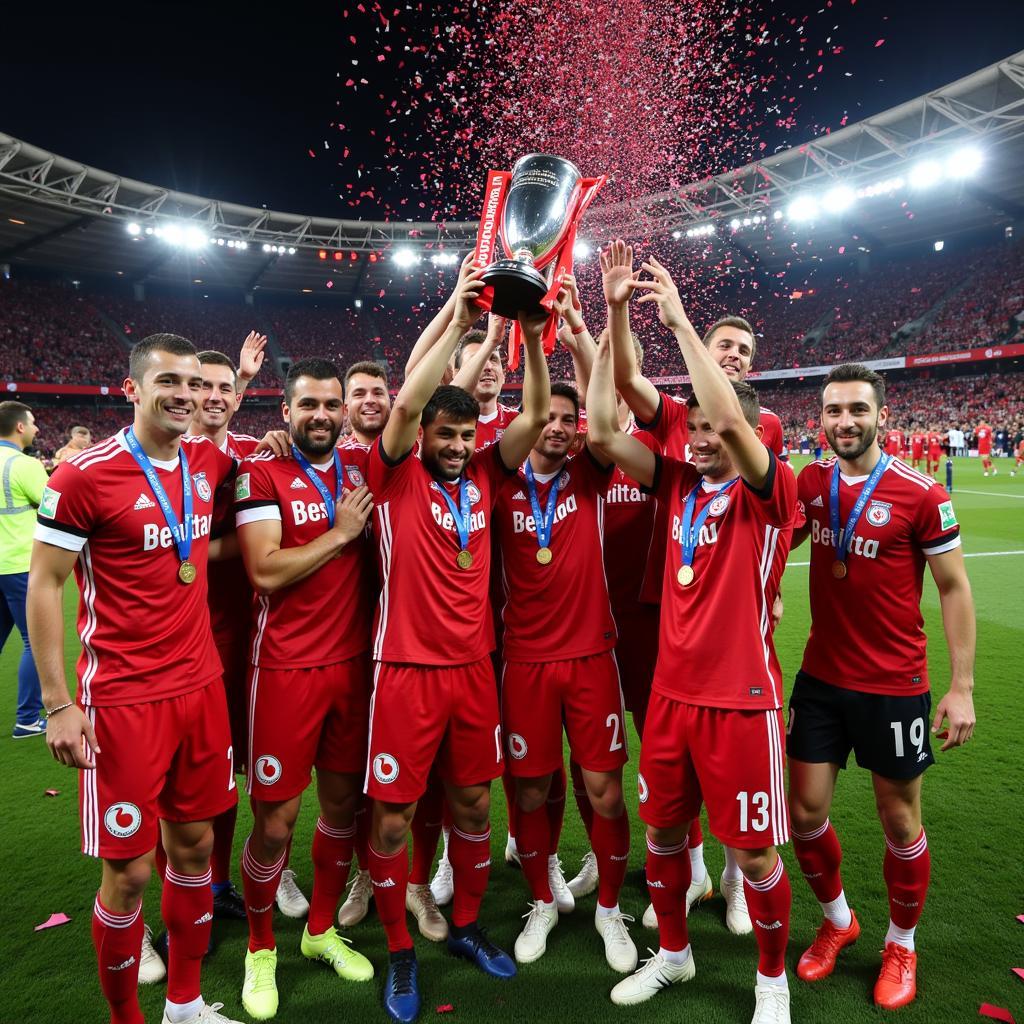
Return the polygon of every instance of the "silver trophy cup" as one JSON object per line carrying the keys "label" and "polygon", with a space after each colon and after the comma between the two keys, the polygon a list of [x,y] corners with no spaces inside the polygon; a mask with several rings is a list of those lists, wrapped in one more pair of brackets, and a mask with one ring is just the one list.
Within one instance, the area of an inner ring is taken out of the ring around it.
{"label": "silver trophy cup", "polygon": [[535,268],[562,240],[568,227],[571,201],[583,176],[571,161],[551,155],[529,154],[519,159],[513,168],[510,186],[503,209],[501,231],[505,247],[512,257],[498,260],[486,268],[482,280],[495,288],[491,312],[513,319],[521,312],[540,315],[543,311],[540,301],[548,291],[550,279]]}

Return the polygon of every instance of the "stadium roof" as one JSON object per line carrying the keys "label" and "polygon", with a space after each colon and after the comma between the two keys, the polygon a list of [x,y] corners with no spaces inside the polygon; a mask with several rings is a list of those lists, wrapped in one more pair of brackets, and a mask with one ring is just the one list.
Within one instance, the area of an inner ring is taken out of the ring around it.
{"label": "stadium roof", "polygon": [[[838,245],[875,251],[1024,220],[1024,55],[1023,51],[951,84],[865,120],[722,175],[632,203],[596,207],[584,223],[582,235],[596,242],[616,235],[678,238],[681,247],[709,244],[729,247],[749,262],[773,269],[809,254],[804,244],[813,237],[816,253]],[[419,257],[467,252],[475,240],[476,223],[382,222],[332,219],[258,209],[182,193],[94,169],[0,133],[0,263],[31,265],[72,276],[86,273],[134,282],[187,283],[296,293],[311,288],[321,295],[329,275],[335,297],[401,291],[402,281],[425,272],[419,266],[397,266],[392,257],[402,248]]]}

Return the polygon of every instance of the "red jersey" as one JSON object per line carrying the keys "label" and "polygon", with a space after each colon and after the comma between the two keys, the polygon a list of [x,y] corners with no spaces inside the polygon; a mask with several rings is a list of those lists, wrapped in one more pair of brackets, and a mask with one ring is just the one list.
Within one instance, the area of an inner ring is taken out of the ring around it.
{"label": "red jersey", "polygon": [[[251,620],[252,591],[241,557],[210,563],[208,577],[208,601],[210,609],[211,625],[218,644],[228,645],[234,638],[248,636]],[[257,439],[248,435],[236,434],[229,431],[220,449],[237,463],[254,452],[259,443]],[[225,502],[225,513],[229,530],[234,528],[232,503]]]}
{"label": "red jersey", "polygon": [[[797,496],[796,476],[771,453],[768,478],[762,491],[756,491],[740,479],[724,494],[721,485],[707,484],[690,464],[659,456],[652,491],[669,512],[667,551],[663,580],[658,658],[652,690],[672,700],[708,707],[752,710],[781,708],[782,680],[771,627],[771,612],[790,547]],[[676,577],[681,565],[681,527],[686,496],[700,485],[693,520],[710,505],[708,516],[700,530],[693,563],[696,579],[688,586],[682,586]]]}
{"label": "red jersey", "polygon": [[[938,554],[960,546],[959,530],[949,495],[938,483],[895,459],[882,475],[855,529],[847,558],[847,577],[838,580],[831,574],[835,556],[829,508],[833,459],[810,463],[800,474],[797,487],[810,525],[810,581],[811,629],[803,660],[803,670],[816,678],[839,687],[877,694],[910,695],[927,691],[926,643],[920,606],[926,554]],[[843,527],[867,477],[841,477],[839,496],[840,523]],[[850,615],[853,608],[871,609],[869,614]]]}
{"label": "red jersey", "polygon": [[[553,485],[559,486],[549,541],[552,561],[544,566],[537,561],[538,544],[536,523],[524,471],[502,483],[493,515],[500,553],[505,602],[501,616],[504,627],[504,657],[511,661],[540,662],[581,658],[613,650],[617,638],[604,571],[602,544],[605,496],[613,467],[601,468],[588,449],[568,461],[554,477],[535,478],[539,506],[543,514]],[[557,595],[573,595],[571,615]]]}
{"label": "red jersey", "polygon": [[[38,512],[36,539],[79,554],[74,573],[79,587],[78,631],[83,645],[78,661],[79,699],[84,706],[117,706],[161,700],[198,690],[221,675],[221,664],[214,645],[207,602],[207,554],[214,517],[214,495],[235,472],[235,462],[205,438],[184,436],[182,442],[193,483],[192,544],[189,559],[197,569],[194,583],[185,586],[178,578],[179,557],[171,531],[142,471],[129,452],[122,431],[58,466],[44,492]],[[179,459],[166,462],[151,460],[174,512],[180,516],[184,504]]]}
{"label": "red jersey", "polygon": [[992,429],[986,424],[981,424],[976,431],[976,438],[979,456],[986,456],[991,454],[992,444]]}
{"label": "red jersey", "polygon": [[828,450],[828,443],[827,436],[823,430],[819,430],[817,440],[817,447],[823,451]]}
{"label": "red jersey", "polygon": [[471,511],[468,545],[473,564],[463,570],[455,562],[461,548],[456,521],[440,491],[444,487],[459,509],[458,484],[435,481],[419,459],[410,453],[394,463],[385,455],[379,438],[369,452],[367,478],[375,502],[374,525],[382,585],[374,622],[372,651],[374,660],[425,665],[458,665],[478,661],[494,649],[493,625],[488,594],[491,559],[491,520],[499,486],[515,472],[504,467],[497,444],[477,452],[465,468]]}
{"label": "red jersey", "polygon": [[[370,613],[373,581],[368,540],[364,533],[312,574],[269,595],[258,595],[253,610],[254,617],[250,661],[255,666],[279,669],[307,668],[335,664],[365,652],[370,646]],[[249,457],[240,465],[235,485],[236,527],[269,519],[281,522],[281,549],[304,546],[330,530],[325,500],[293,456],[278,457],[269,452]],[[367,455],[359,449],[346,449],[341,459],[343,494],[365,483]],[[336,493],[337,478],[333,458],[313,468],[331,496]]]}
{"label": "red jersey", "polygon": [[929,453],[933,458],[938,458],[941,453],[942,435],[934,432],[929,432],[927,436]]}
{"label": "red jersey", "polygon": [[918,433],[913,433],[910,440],[911,446],[911,455],[913,460],[920,460],[923,456],[925,442],[926,438],[924,434]]}
{"label": "red jersey", "polygon": [[506,406],[499,402],[495,412],[486,416],[480,416],[477,421],[477,429],[475,445],[477,449],[483,448],[500,440],[509,424],[519,415],[519,411]]}
{"label": "red jersey", "polygon": [[884,449],[886,453],[894,456],[898,456],[902,453],[903,447],[903,436],[901,432],[897,430],[891,430],[886,433],[885,445]]}

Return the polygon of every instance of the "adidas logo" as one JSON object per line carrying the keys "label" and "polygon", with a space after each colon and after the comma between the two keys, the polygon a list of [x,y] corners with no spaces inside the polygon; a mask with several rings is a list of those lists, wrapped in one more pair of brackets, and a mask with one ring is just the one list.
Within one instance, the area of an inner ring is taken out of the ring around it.
{"label": "adidas logo", "polygon": [[474,865],[474,870],[478,870],[488,868],[491,866],[491,859],[486,860],[486,861],[478,863]]}
{"label": "adidas logo", "polygon": [[520,860],[532,859],[537,856],[539,851],[526,852],[522,851],[518,851]]}
{"label": "adidas logo", "polygon": [[290,489],[295,490],[302,489],[306,489],[308,485],[299,477],[297,476],[293,478],[293,479],[290,485]]}
{"label": "adidas logo", "polygon": [[628,855],[619,856],[611,855],[610,859],[613,861],[623,862],[628,860]]}
{"label": "adidas logo", "polygon": [[108,966],[107,970],[114,972],[118,972],[128,968],[135,964],[136,960],[134,956],[130,956],[129,958],[120,964],[115,966]]}
{"label": "adidas logo", "polygon": [[814,498],[810,503],[811,507],[823,507],[823,501],[820,495]]}
{"label": "adidas logo", "polygon": [[207,912],[193,923],[197,926],[213,921],[213,916],[211,912]]}
{"label": "adidas logo", "polygon": [[759,919],[755,919],[755,923],[764,930],[773,930],[782,928],[782,922],[777,920],[771,923],[764,922]]}
{"label": "adidas logo", "polygon": [[143,510],[155,507],[156,503],[144,493],[141,493],[133,506],[133,510]]}
{"label": "adidas logo", "polygon": [[375,888],[384,888],[397,887],[395,882],[390,876],[386,879],[379,882],[371,878],[372,884]]}
{"label": "adidas logo", "polygon": [[650,888],[667,889],[666,885],[660,881],[648,879],[647,884],[649,889]]}
{"label": "adidas logo", "polygon": [[516,492],[513,496],[513,500],[527,501],[525,493],[521,490]]}
{"label": "adidas logo", "polygon": [[264,907],[259,908],[247,905],[247,910],[252,913],[259,914],[265,913],[271,910],[273,906],[273,902]]}

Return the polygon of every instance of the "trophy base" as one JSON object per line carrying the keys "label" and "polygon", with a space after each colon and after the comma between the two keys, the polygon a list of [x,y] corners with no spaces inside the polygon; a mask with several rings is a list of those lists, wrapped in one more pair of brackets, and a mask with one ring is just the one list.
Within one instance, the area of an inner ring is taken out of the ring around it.
{"label": "trophy base", "polygon": [[548,284],[543,275],[531,266],[516,260],[499,260],[489,266],[484,272],[483,281],[494,288],[494,293],[491,310],[495,314],[515,320],[522,312],[528,316],[540,316],[546,312],[540,303],[548,290]]}

